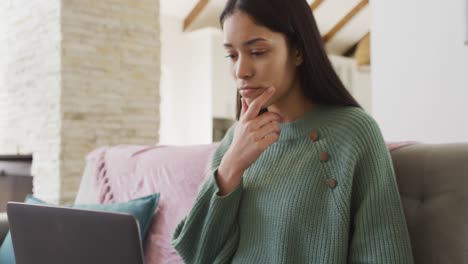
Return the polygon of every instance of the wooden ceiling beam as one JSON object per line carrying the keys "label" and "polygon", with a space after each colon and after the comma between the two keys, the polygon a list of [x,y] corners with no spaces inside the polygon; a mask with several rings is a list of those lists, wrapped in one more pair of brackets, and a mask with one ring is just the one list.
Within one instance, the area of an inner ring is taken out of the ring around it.
{"label": "wooden ceiling beam", "polygon": [[361,0],[356,6],[339,21],[329,32],[322,37],[322,39],[325,44],[332,38],[350,21],[369,3],[369,0]]}
{"label": "wooden ceiling beam", "polygon": [[[200,14],[207,5],[209,1],[210,0],[199,0],[195,7],[193,8],[189,14],[184,20],[183,27],[183,31],[186,31],[194,21]],[[316,0],[310,4],[311,9],[314,11],[325,1],[323,0]]]}
{"label": "wooden ceiling beam", "polygon": [[314,11],[325,1],[323,0],[316,0],[310,4],[310,9],[311,7],[312,11]]}
{"label": "wooden ceiling beam", "polygon": [[364,65],[370,65],[371,61],[370,60],[370,32],[368,32],[359,42],[357,45],[355,54],[355,58],[357,65],[361,66]]}
{"label": "wooden ceiling beam", "polygon": [[188,16],[184,19],[183,30],[184,31],[186,31],[193,22],[200,14],[206,6],[208,4],[208,0],[199,0],[195,7],[192,9]]}

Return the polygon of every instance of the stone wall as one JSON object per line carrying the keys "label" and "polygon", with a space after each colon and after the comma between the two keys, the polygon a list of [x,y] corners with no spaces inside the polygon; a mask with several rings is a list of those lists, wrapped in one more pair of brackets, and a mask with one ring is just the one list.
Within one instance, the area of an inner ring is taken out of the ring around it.
{"label": "stone wall", "polygon": [[68,203],[73,201],[82,175],[86,154],[98,146],[121,144],[155,144],[159,138],[159,88],[160,68],[159,1],[126,1],[122,0],[76,1],[4,0],[0,5],[0,14],[7,14],[0,18],[0,23],[6,21],[7,27],[0,28],[0,40],[7,39],[6,44],[0,44],[0,55],[8,54],[0,57],[0,90],[0,97],[7,100],[0,103],[0,154],[32,153],[34,158],[32,172],[34,179],[34,192],[38,197],[54,203]]}
{"label": "stone wall", "polygon": [[57,203],[60,192],[60,183],[59,158],[61,146],[60,132],[61,128],[60,99],[61,89],[60,48],[60,0],[47,1],[33,0],[2,0],[0,4],[0,24],[3,24],[3,30],[0,34],[2,39],[0,49],[0,76],[0,92],[2,99],[2,105],[0,109],[0,154],[33,154],[32,174],[37,176],[34,180],[34,191],[49,201]]}

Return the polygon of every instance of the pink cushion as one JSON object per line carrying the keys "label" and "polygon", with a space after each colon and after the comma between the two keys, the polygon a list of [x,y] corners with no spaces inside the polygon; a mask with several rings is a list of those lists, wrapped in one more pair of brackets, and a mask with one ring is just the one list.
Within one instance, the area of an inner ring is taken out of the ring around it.
{"label": "pink cushion", "polygon": [[386,141],[386,144],[389,151],[391,152],[400,148],[411,145],[416,144],[421,142],[413,141],[398,141],[396,142]]}
{"label": "pink cushion", "polygon": [[172,235],[178,223],[189,213],[200,187],[210,168],[211,158],[218,144],[186,146],[156,146],[152,147],[124,145],[98,150],[90,155],[98,156],[95,174],[99,200],[103,203],[126,201],[157,192],[161,194],[159,205],[144,244],[145,259],[147,263],[184,263],[171,245]]}

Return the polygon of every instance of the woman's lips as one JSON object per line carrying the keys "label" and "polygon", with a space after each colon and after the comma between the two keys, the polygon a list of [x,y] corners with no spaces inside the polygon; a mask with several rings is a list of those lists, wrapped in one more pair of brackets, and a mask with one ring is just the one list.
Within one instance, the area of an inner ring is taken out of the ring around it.
{"label": "woman's lips", "polygon": [[243,97],[252,97],[257,94],[258,94],[258,92],[262,89],[258,88],[242,88],[239,92],[242,96]]}

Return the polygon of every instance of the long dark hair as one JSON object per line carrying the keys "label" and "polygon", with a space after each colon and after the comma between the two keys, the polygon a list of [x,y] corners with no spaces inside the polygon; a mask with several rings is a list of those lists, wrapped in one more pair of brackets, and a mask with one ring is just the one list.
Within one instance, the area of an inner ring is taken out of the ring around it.
{"label": "long dark hair", "polygon": [[[303,60],[302,64],[298,68],[298,73],[301,87],[305,96],[314,103],[331,105],[352,106],[361,107],[344,86],[334,70],[323,45],[322,38],[319,31],[311,9],[306,0],[228,0],[220,17],[221,28],[225,19],[229,16],[233,14],[235,10],[240,10],[247,14],[258,24],[266,27],[275,32],[281,33],[285,35],[289,44],[298,49],[302,56]],[[237,119],[239,119],[241,107],[240,96],[237,92]]]}

